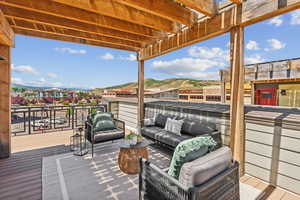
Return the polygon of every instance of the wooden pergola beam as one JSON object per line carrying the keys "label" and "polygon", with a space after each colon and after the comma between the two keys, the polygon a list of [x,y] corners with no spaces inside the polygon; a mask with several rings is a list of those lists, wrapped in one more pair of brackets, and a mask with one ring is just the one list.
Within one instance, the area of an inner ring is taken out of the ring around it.
{"label": "wooden pergola beam", "polygon": [[12,28],[16,28],[26,30],[32,30],[34,31],[60,35],[68,37],[74,37],[82,39],[87,40],[106,43],[109,44],[113,44],[137,48],[135,49],[140,49],[143,45],[139,42],[135,42],[121,39],[104,36],[100,36],[100,35],[82,32],[76,30],[72,30],[64,28],[37,23],[34,23],[18,19],[13,19],[7,18],[10,23]]}
{"label": "wooden pergola beam", "polygon": [[242,4],[242,0],[229,0],[232,2],[238,5]]}
{"label": "wooden pergola beam", "polygon": [[0,11],[0,45],[13,46],[14,46],[14,33],[6,19],[1,10]]}
{"label": "wooden pergola beam", "polygon": [[183,31],[173,36],[169,37],[148,45],[140,51],[140,59],[147,60],[176,50],[208,39],[225,33],[230,31],[231,27],[239,25],[245,27],[256,23],[300,8],[300,0],[294,0],[284,1],[287,3],[277,3],[283,1],[267,0],[263,0],[259,1],[247,1],[243,2],[242,7],[242,11],[241,22],[236,22],[234,15],[237,6],[232,6],[223,11],[214,17],[210,19],[206,18],[196,24],[190,28]]}
{"label": "wooden pergola beam", "polygon": [[0,5],[2,5],[19,8],[49,15],[50,16],[56,16],[62,18],[61,20],[67,19],[98,26],[125,32],[149,37],[158,38],[165,37],[166,33],[144,26],[128,22],[118,19],[94,13],[77,8],[69,6],[48,0],[38,0],[40,1],[32,0],[21,1],[19,0],[1,0]]}
{"label": "wooden pergola beam", "polygon": [[233,159],[240,163],[240,176],[244,176],[245,165],[244,167],[245,159],[245,129],[244,96],[244,27],[240,26],[236,26],[231,30],[230,39],[230,50],[231,72],[231,90],[230,113],[230,145],[233,155]]}
{"label": "wooden pergola beam", "polygon": [[241,23],[242,26],[247,26],[266,20],[286,13],[300,8],[300,0],[261,0],[259,1],[247,1],[243,2],[242,18]]}
{"label": "wooden pergola beam", "polygon": [[138,51],[138,48],[130,47],[121,45],[113,44],[109,44],[104,42],[89,40],[79,38],[75,37],[65,36],[61,34],[56,33],[52,33],[45,31],[28,30],[24,29],[17,28],[13,28],[13,29],[16,35],[17,34],[28,36],[36,37],[54,40],[69,42],[83,44],[95,46],[99,46],[109,48],[123,50],[135,52]]}
{"label": "wooden pergola beam", "polygon": [[180,3],[181,3],[186,6],[197,11],[202,13],[207,16],[212,17],[217,13],[217,6],[215,0],[175,0]]}
{"label": "wooden pergola beam", "polygon": [[53,0],[53,1],[73,7],[80,8],[87,11],[114,18],[137,24],[158,30],[161,30],[167,32],[173,33],[178,32],[179,28],[178,24],[166,19],[138,9],[130,7],[126,5],[110,0],[85,1],[77,0]]}
{"label": "wooden pergola beam", "polygon": [[127,0],[112,0],[123,4],[151,14],[156,15],[169,20],[182,24],[189,26],[190,26],[195,22],[196,14],[191,11],[190,10],[179,5],[175,2],[168,0],[155,0],[147,1]]}
{"label": "wooden pergola beam", "polygon": [[164,39],[151,45],[149,45],[141,50],[139,58],[143,60],[147,60],[167,53],[190,45],[199,42],[203,41],[208,39],[225,33],[229,31],[235,25],[234,16],[237,9],[230,9],[223,12],[212,18],[203,20],[197,23],[190,28],[182,31],[173,36]]}
{"label": "wooden pergola beam", "polygon": [[138,63],[138,117],[137,115],[138,121],[138,130],[140,131],[143,122],[142,121],[144,118],[144,62],[143,60],[139,60]]}
{"label": "wooden pergola beam", "polygon": [[98,34],[98,35],[111,37],[138,42],[145,44],[155,40],[153,38],[124,32],[94,25],[67,19],[63,19],[59,17],[55,16],[50,16],[46,14],[36,12],[22,9],[8,6],[0,5],[0,8],[3,12],[5,17],[19,20],[23,20],[28,22],[37,23],[58,27],[84,32],[92,34]]}
{"label": "wooden pergola beam", "polygon": [[10,91],[11,93],[11,74],[10,53],[10,47],[6,45],[0,45],[0,56],[6,60],[0,60],[0,116],[0,158],[6,158],[10,156],[11,148],[11,96]]}

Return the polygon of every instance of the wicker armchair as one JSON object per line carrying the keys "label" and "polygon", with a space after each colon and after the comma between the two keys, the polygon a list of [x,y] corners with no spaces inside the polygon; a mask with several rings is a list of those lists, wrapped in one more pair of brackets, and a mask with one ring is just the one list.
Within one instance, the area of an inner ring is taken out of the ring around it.
{"label": "wicker armchair", "polygon": [[113,121],[115,125],[116,128],[111,130],[101,131],[94,131],[94,128],[92,124],[87,121],[86,122],[85,124],[86,126],[85,132],[86,138],[91,144],[92,152],[92,158],[94,155],[94,145],[100,143],[104,142],[111,141],[113,142],[114,140],[121,139],[125,137],[125,122],[121,121],[117,119],[113,119]]}
{"label": "wicker armchair", "polygon": [[210,179],[205,183],[200,185],[200,186],[189,188],[183,185],[177,180],[167,174],[167,169],[163,170],[159,168],[147,161],[141,158],[140,161],[139,188],[139,199],[142,200],[175,200],[173,199],[180,200],[239,200],[239,170],[238,163],[234,162],[232,166],[226,170],[214,177]]}

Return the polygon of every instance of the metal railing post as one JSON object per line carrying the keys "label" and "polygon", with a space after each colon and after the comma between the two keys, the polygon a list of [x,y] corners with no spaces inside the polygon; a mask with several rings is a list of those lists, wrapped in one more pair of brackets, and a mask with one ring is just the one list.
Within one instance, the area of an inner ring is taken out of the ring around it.
{"label": "metal railing post", "polygon": [[31,109],[29,106],[28,111],[28,134],[31,134]]}
{"label": "metal railing post", "polygon": [[73,105],[72,104],[71,111],[70,109],[72,116],[72,131],[74,128],[74,114],[75,110]]}

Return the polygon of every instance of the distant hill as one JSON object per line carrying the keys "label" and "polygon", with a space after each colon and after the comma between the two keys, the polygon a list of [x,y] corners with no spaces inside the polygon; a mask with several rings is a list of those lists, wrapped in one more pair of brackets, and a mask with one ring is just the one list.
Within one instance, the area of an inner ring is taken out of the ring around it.
{"label": "distant hill", "polygon": [[[10,87],[15,88],[21,88],[35,90],[43,90],[52,89],[55,87],[44,87],[32,86],[17,84],[12,84],[12,86]],[[58,87],[59,89],[70,90],[79,90],[84,91],[88,91],[91,89],[75,88],[68,88]]]}
{"label": "distant hill", "polygon": [[[174,88],[197,88],[205,86],[216,85],[220,82],[219,81],[211,80],[201,80],[187,79],[183,79],[175,78],[173,79],[158,80],[154,79],[145,79],[145,87],[146,89],[151,88],[159,88],[163,89]],[[131,83],[127,83],[110,87],[104,88],[102,89],[117,89],[128,88],[130,89],[137,88],[137,82],[129,82]]]}

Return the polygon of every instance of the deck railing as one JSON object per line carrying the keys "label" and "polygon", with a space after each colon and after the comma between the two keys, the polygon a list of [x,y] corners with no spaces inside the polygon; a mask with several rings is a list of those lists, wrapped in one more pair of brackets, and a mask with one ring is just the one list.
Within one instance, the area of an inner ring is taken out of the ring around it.
{"label": "deck railing", "polygon": [[13,136],[28,134],[40,133],[53,131],[73,129],[84,125],[84,122],[89,114],[94,110],[107,111],[107,106],[104,104],[99,104],[95,105],[85,105],[51,106],[37,106],[33,107],[29,106],[21,107],[13,107],[11,112],[12,132]]}

